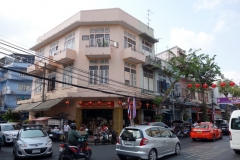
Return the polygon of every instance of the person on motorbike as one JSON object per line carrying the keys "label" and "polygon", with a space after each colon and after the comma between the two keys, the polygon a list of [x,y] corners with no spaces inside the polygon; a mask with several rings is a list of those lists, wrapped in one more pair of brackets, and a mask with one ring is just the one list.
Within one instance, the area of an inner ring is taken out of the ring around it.
{"label": "person on motorbike", "polygon": [[82,151],[83,146],[83,142],[78,140],[78,139],[82,137],[81,136],[76,130],[76,125],[75,123],[71,123],[70,126],[71,129],[68,133],[68,138],[67,140],[70,145],[78,146],[78,153],[81,155],[85,155]]}

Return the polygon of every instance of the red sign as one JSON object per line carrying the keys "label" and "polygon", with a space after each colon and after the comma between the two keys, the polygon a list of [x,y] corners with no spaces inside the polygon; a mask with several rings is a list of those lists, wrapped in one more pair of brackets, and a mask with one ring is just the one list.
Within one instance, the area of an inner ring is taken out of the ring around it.
{"label": "red sign", "polygon": [[114,102],[112,101],[101,101],[101,103],[98,102],[100,101],[91,101],[91,104],[90,102],[89,104],[90,101],[83,101],[81,105],[81,107],[109,107],[114,108]]}

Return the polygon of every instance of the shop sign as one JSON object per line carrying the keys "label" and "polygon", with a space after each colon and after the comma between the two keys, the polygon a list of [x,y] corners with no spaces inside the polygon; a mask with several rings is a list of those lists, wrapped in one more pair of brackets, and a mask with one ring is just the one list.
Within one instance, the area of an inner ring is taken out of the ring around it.
{"label": "shop sign", "polygon": [[234,103],[232,104],[236,103],[240,103],[240,97],[229,97],[225,98],[217,98],[217,103]]}
{"label": "shop sign", "polygon": [[[98,102],[100,101],[83,101],[81,107],[109,107],[114,108],[114,102],[112,101],[101,101],[101,103]],[[90,102],[92,103],[89,103]]]}
{"label": "shop sign", "polygon": [[48,125],[60,125],[60,120],[54,119],[48,119]]}

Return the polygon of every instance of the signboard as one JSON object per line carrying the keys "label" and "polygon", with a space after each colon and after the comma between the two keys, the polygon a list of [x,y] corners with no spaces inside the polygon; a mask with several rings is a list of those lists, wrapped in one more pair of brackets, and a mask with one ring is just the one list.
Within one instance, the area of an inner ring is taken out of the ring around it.
{"label": "signboard", "polygon": [[226,98],[217,98],[217,103],[234,103],[232,104],[240,103],[240,97],[228,97]]}
{"label": "signboard", "polygon": [[48,125],[60,125],[60,120],[54,119],[48,119]]}
{"label": "signboard", "polygon": [[93,107],[97,107],[95,108],[100,107],[98,108],[103,107],[114,108],[114,102],[112,101],[101,101],[100,103],[97,101],[91,101],[91,103],[88,102],[90,101],[83,101],[81,107],[90,107],[88,108]]}

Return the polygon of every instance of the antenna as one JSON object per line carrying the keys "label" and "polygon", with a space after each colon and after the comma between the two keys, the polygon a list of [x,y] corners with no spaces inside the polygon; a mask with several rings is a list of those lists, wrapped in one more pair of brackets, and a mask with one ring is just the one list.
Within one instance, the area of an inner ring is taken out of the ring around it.
{"label": "antenna", "polygon": [[148,21],[147,25],[148,23],[148,28],[149,30],[149,25],[151,20],[149,18],[150,13],[153,14],[148,8],[148,12],[147,17],[145,17]]}

